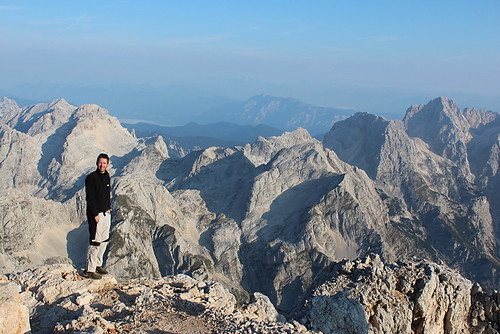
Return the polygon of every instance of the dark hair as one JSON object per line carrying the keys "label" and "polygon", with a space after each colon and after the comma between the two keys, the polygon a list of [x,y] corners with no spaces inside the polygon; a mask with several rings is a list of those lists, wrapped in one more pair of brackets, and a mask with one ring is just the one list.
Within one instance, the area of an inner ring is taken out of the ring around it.
{"label": "dark hair", "polygon": [[108,155],[106,153],[102,153],[100,154],[99,154],[97,158],[96,163],[98,163],[100,158],[106,159],[109,164],[109,160],[110,160]]}

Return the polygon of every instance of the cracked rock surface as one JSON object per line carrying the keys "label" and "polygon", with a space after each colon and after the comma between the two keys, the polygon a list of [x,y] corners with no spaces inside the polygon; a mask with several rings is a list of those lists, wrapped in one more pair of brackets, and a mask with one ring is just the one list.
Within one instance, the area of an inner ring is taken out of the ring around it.
{"label": "cracked rock surface", "polygon": [[306,302],[307,312],[304,321],[310,328],[329,333],[500,333],[500,292],[487,293],[482,291],[479,285],[475,284],[461,276],[458,272],[425,260],[405,260],[389,264],[384,263],[378,255],[373,254],[362,259],[352,261],[346,260],[333,266],[330,272],[324,272],[325,277],[330,277],[314,289]]}
{"label": "cracked rock surface", "polygon": [[[136,279],[120,283],[108,274],[100,280],[94,280],[83,278],[78,271],[69,265],[49,265],[2,277],[0,286],[2,314],[10,314],[9,320],[15,321],[17,316],[16,311],[23,308],[30,313],[30,322],[26,317],[23,323],[19,322],[20,333],[24,333],[31,328],[31,333],[313,333],[297,322],[288,323],[275,309],[266,296],[259,294],[254,295],[250,304],[238,305],[234,296],[220,283],[199,281],[185,275],[170,276],[157,279]],[[3,321],[0,333],[10,333],[13,328],[12,322]],[[3,293],[8,289],[10,293]]]}

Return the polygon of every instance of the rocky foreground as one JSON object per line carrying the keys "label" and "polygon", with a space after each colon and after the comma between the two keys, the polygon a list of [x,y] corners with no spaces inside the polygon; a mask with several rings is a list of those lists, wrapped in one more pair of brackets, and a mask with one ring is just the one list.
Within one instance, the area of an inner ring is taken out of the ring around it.
{"label": "rocky foreground", "polygon": [[109,274],[101,280],[84,279],[71,265],[52,265],[42,266],[19,273],[0,277],[0,333],[135,333],[500,333],[500,292],[486,293],[478,286],[448,268],[426,261],[405,261],[392,264],[384,264],[377,254],[362,259],[337,263],[319,276],[314,288],[305,299],[304,307],[295,313],[298,320],[286,319],[280,315],[266,296],[259,293],[253,294],[252,301],[243,305],[238,304],[234,295],[220,283],[199,281],[185,275],[170,276],[157,279],[136,279],[119,283]]}
{"label": "rocky foreground", "polygon": [[288,323],[278,313],[267,297],[258,293],[254,294],[252,302],[246,305],[237,305],[235,297],[219,283],[197,281],[185,275],[170,276],[158,279],[138,279],[118,284],[115,279],[108,275],[99,280],[84,279],[71,265],[51,265],[39,267],[2,278],[0,286],[0,333],[25,333],[31,330],[32,333],[312,333],[298,322]]}
{"label": "rocky foreground", "polygon": [[485,293],[480,286],[464,278],[455,271],[443,266],[424,260],[406,260],[386,265],[378,255],[371,255],[361,260],[339,262],[323,274],[324,282],[317,282],[306,302],[303,322],[312,328],[329,333],[500,333],[500,292]]}

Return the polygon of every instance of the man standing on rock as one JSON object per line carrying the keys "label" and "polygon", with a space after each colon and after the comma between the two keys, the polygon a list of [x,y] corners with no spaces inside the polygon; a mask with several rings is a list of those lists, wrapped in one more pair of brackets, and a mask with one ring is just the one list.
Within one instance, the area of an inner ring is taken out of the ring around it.
{"label": "man standing on rock", "polygon": [[107,171],[109,164],[109,156],[104,153],[100,153],[96,161],[97,169],[86,177],[85,181],[85,185],[87,208],[86,212],[89,226],[90,237],[89,239],[90,243],[88,247],[86,263],[85,276],[94,279],[100,279],[102,274],[108,274],[107,270],[103,266],[103,258],[109,239],[110,226],[111,222],[110,189],[110,177]]}

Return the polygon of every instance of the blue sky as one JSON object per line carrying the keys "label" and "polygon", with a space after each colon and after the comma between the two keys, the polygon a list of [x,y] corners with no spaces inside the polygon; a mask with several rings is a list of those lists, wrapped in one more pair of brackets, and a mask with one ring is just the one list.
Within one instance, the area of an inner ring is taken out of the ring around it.
{"label": "blue sky", "polygon": [[460,1],[387,1],[366,0],[294,1],[290,0],[244,1],[117,1],[20,1],[0,1],[0,90],[8,91],[13,86],[24,83],[101,84],[124,83],[158,85],[184,85],[210,90],[217,94],[243,99],[259,93],[295,97],[316,105],[352,107],[376,113],[390,108],[403,110],[409,106],[397,103],[425,103],[436,96],[446,96],[457,99],[461,107],[472,106],[500,111],[500,0]]}

